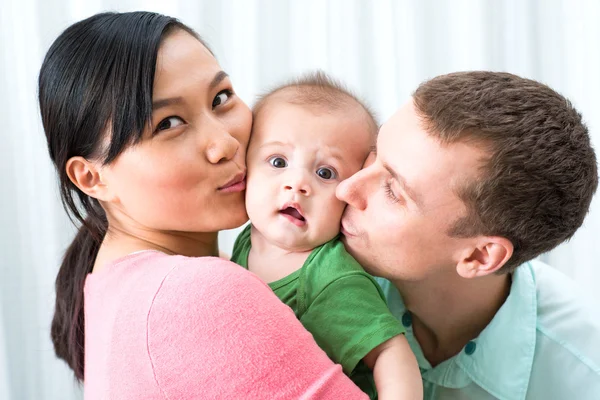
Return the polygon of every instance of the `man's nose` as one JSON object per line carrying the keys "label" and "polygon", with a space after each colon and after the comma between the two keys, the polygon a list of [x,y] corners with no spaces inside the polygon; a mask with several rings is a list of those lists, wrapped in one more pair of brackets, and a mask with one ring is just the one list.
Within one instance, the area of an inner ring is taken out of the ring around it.
{"label": "man's nose", "polygon": [[359,171],[347,179],[341,182],[336,189],[336,197],[340,200],[345,202],[350,206],[360,210],[366,209],[367,205],[367,199],[368,179],[372,174],[369,167]]}

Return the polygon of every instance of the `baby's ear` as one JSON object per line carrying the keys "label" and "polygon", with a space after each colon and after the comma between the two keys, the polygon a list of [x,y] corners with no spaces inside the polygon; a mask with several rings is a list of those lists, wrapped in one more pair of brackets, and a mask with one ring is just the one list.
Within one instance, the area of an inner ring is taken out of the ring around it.
{"label": "baby's ear", "polygon": [[109,187],[104,181],[101,171],[102,167],[98,162],[90,161],[80,156],[70,158],[66,165],[66,172],[72,183],[84,193],[91,197],[95,198],[102,201],[109,201],[114,197],[110,192]]}
{"label": "baby's ear", "polygon": [[370,150],[364,162],[362,167],[363,169],[366,168],[375,162],[376,158],[376,154],[374,150]]}
{"label": "baby's ear", "polygon": [[466,251],[457,265],[457,271],[459,275],[465,278],[471,278],[489,275],[499,270],[509,260],[513,253],[514,248],[512,242],[506,238],[495,236],[485,236],[478,240],[474,246]]}

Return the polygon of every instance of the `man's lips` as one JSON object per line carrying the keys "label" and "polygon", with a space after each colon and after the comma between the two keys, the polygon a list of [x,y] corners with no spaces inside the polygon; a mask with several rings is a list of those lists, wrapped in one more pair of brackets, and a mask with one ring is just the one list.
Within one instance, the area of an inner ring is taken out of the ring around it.
{"label": "man's lips", "polygon": [[219,191],[226,192],[238,192],[244,190],[246,186],[245,173],[246,172],[242,172],[237,174],[229,181],[224,185],[218,188]]}
{"label": "man's lips", "polygon": [[347,237],[356,236],[355,231],[351,223],[345,222],[344,223],[344,219],[342,219],[341,224],[340,232],[345,236]]}

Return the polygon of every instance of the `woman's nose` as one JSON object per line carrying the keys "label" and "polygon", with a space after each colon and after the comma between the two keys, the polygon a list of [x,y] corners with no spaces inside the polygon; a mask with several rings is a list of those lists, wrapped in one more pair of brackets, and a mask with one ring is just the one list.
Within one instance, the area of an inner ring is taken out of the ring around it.
{"label": "woman's nose", "polygon": [[310,186],[309,179],[304,172],[298,171],[289,171],[284,181],[284,191],[288,191],[302,195],[307,196],[311,195],[312,191]]}
{"label": "woman's nose", "polygon": [[359,171],[339,184],[336,189],[336,197],[340,200],[345,202],[350,206],[360,210],[366,209],[367,205],[367,199],[368,179],[370,176],[370,168],[366,168]]}
{"label": "woman's nose", "polygon": [[213,164],[217,164],[226,161],[232,160],[237,153],[240,147],[240,142],[228,132],[225,129],[222,125],[216,124],[215,125],[212,135],[213,135],[206,149],[206,156],[209,162]]}

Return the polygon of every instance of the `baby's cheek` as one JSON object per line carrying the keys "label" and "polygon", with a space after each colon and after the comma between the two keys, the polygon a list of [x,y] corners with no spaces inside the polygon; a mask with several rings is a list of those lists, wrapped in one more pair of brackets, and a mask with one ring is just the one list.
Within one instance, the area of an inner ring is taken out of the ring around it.
{"label": "baby's cheek", "polygon": [[[256,216],[260,215],[260,210],[265,208],[266,204],[262,200],[260,197],[260,191],[247,191],[245,199],[245,204],[247,212],[251,220],[253,217],[253,215]],[[261,202],[263,205],[261,208]]]}
{"label": "baby's cheek", "polygon": [[345,208],[346,203],[337,199],[335,195],[329,200],[329,204],[325,208],[325,213],[327,220],[328,225],[335,226],[339,231],[339,227],[342,215]]}

